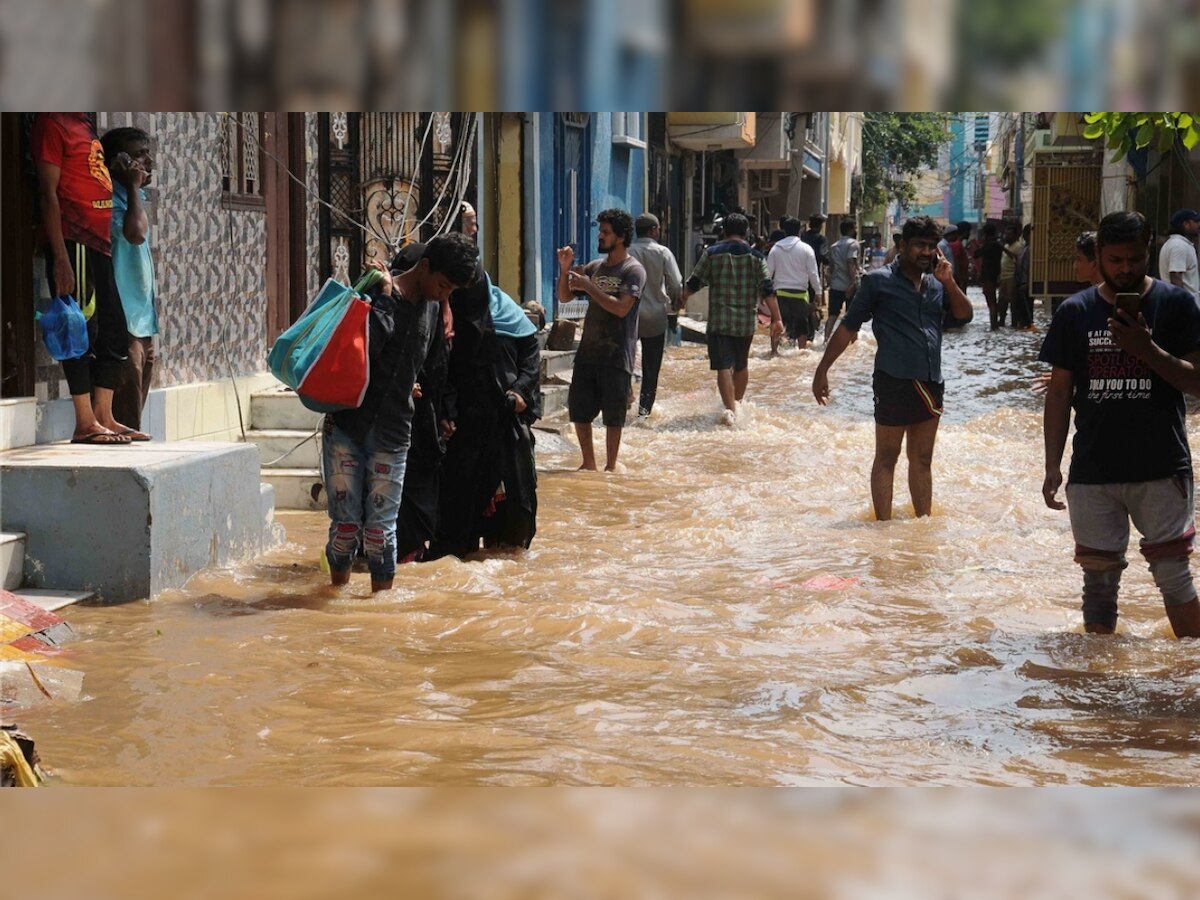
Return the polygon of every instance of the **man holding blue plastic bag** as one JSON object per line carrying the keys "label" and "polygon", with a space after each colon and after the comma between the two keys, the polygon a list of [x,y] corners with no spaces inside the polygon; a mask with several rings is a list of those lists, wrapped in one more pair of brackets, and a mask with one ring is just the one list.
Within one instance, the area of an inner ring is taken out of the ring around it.
{"label": "man holding blue plastic bag", "polygon": [[377,296],[373,297],[369,322],[369,381],[360,406],[325,415],[323,431],[322,466],[330,519],[329,540],[325,551],[333,585],[346,585],[360,544],[367,558],[373,592],[391,589],[396,566],[396,523],[402,492],[413,418],[413,387],[441,321],[441,308],[454,290],[471,285],[475,278],[479,250],[463,234],[453,233],[430,240],[422,258],[413,268],[393,278],[380,263],[371,263],[384,273]]}
{"label": "man holding blue plastic bag", "polygon": [[86,308],[93,307],[89,325],[90,349],[81,357],[61,359],[74,407],[76,420],[72,443],[107,445],[128,444],[132,439],[147,440],[148,436],[115,420],[112,409],[113,393],[127,356],[126,320],[115,282],[111,256],[112,183],[92,121],[85,113],[42,113],[36,117],[31,134],[31,153],[37,168],[41,206],[41,225],[46,246],[47,274],[52,297],[74,297]]}

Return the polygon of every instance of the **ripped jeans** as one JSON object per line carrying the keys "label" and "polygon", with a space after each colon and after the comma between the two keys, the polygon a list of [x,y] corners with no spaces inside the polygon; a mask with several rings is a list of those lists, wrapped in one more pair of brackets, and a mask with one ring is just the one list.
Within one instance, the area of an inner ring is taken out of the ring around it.
{"label": "ripped jeans", "polygon": [[375,429],[370,429],[362,442],[353,439],[326,417],[323,433],[322,470],[327,494],[330,525],[326,553],[331,569],[342,571],[350,569],[361,543],[367,558],[372,581],[385,582],[393,579],[396,567],[396,524],[402,493],[408,447],[397,450],[380,450],[375,448]]}
{"label": "ripped jeans", "polygon": [[1182,605],[1197,599],[1189,563],[1195,539],[1193,480],[1189,477],[1175,476],[1154,481],[1110,484],[1067,484],[1066,495],[1073,535],[1076,542],[1075,559],[1084,571],[1083,616],[1085,623],[1115,627],[1118,619],[1117,596],[1122,572],[1128,565],[1125,554],[1130,538],[1130,520],[1142,535],[1139,549],[1146,560],[1166,606]]}

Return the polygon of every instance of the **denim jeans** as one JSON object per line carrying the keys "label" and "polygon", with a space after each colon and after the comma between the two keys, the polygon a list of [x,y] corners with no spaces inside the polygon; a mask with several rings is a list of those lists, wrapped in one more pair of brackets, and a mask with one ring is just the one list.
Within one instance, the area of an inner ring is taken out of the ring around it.
{"label": "denim jeans", "polygon": [[397,516],[401,500],[408,447],[396,451],[376,449],[375,430],[370,429],[361,443],[341,430],[326,416],[323,435],[322,468],[328,500],[330,524],[326,553],[331,569],[343,571],[351,568],[361,541],[373,582],[389,581],[394,577],[396,566],[396,532]]}

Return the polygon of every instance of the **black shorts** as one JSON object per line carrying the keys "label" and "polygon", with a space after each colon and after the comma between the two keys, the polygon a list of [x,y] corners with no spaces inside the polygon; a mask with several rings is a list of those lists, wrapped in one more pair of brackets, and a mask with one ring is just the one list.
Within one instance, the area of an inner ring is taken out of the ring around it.
{"label": "black shorts", "polygon": [[873,376],[875,420],[878,425],[908,427],[943,415],[944,384],[910,379],[899,379],[881,371],[876,371]]}
{"label": "black shorts", "polygon": [[811,340],[814,336],[812,317],[813,308],[807,298],[802,299],[797,295],[788,296],[777,290],[777,299],[787,338],[794,341],[803,336]]}
{"label": "black shorts", "polygon": [[568,395],[568,405],[569,417],[572,423],[591,423],[601,413],[604,427],[624,427],[631,393],[631,374],[615,367],[582,363],[575,363]]}
{"label": "black shorts", "polygon": [[716,334],[709,332],[707,336],[708,355],[710,363],[710,370],[717,371],[727,369],[731,369],[736,372],[744,371],[748,366],[748,358],[753,336],[738,337],[720,334]]}
{"label": "black shorts", "polygon": [[829,296],[828,315],[831,321],[836,319],[841,312],[846,298],[846,291],[840,290],[830,288],[828,292]]}

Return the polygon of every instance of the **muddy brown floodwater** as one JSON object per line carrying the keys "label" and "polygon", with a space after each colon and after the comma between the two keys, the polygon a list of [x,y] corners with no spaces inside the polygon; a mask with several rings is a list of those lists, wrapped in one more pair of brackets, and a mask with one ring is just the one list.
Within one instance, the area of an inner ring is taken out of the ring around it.
{"label": "muddy brown floodwater", "polygon": [[71,608],[66,617],[79,633],[70,664],[84,672],[84,701],[29,709],[19,718],[62,785],[991,784],[1191,784],[1197,781],[1193,755],[1200,746],[1200,647],[1172,639],[1153,583],[1136,553],[1123,581],[1121,633],[1108,639],[1082,635],[1078,610],[1079,587],[1067,517],[1043,506],[1040,401],[1028,388],[1042,334],[989,333],[984,312],[961,333],[946,336],[947,409],[935,454],[934,516],[913,519],[902,462],[897,474],[897,520],[876,524],[870,514],[872,340],[866,334],[832,370],[833,404],[818,409],[808,388],[819,350],[766,359],[764,338],[755,343],[748,400],[736,431],[714,425],[719,401],[701,347],[670,349],[653,418],[628,430],[616,475],[575,474],[575,453],[542,454],[539,533],[530,552],[404,567],[390,592],[370,597],[365,574],[343,589],[330,589],[316,566],[326,524],[323,514],[282,514],[290,543],[252,565],[196,576],[185,590],[118,607]]}

